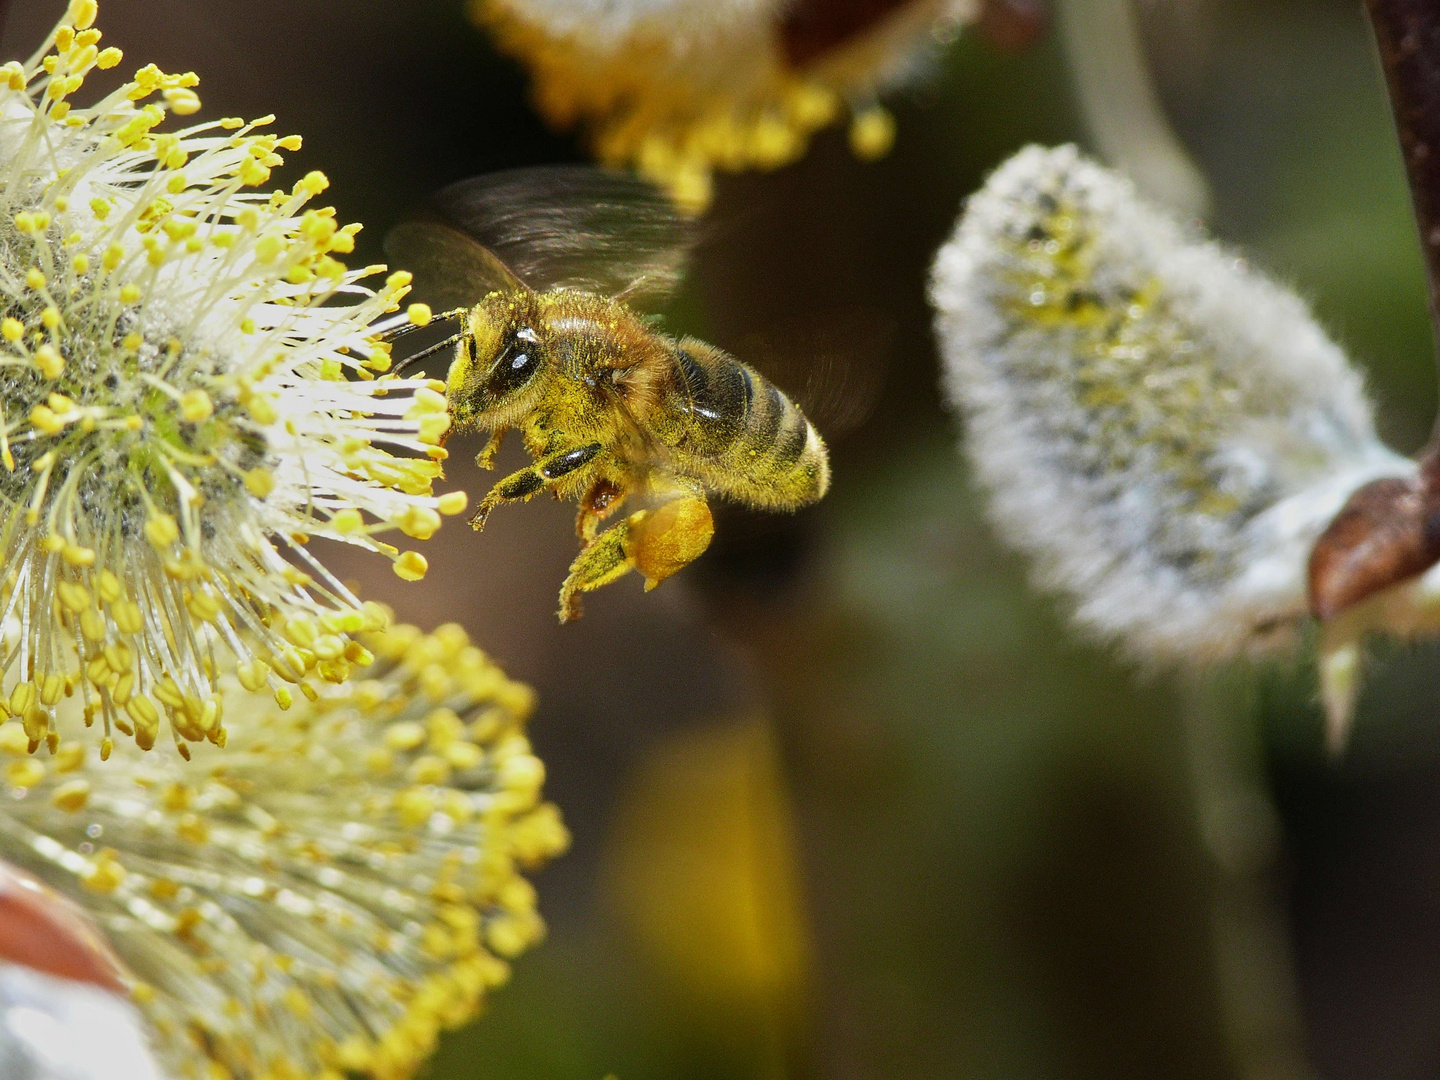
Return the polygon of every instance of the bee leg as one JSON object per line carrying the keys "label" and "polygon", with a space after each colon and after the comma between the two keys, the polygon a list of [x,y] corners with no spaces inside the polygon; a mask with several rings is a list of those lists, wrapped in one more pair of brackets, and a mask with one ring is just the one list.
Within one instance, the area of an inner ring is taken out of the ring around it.
{"label": "bee leg", "polygon": [[589,463],[601,451],[601,443],[592,443],[558,452],[499,481],[484,498],[469,522],[475,530],[481,531],[490,512],[503,502],[526,500],[548,485]]}
{"label": "bee leg", "polygon": [[497,427],[492,431],[485,446],[477,456],[475,461],[478,466],[487,470],[493,469],[495,458],[499,451],[505,435],[508,429],[504,427]]}
{"label": "bee leg", "polygon": [[572,565],[560,593],[560,621],[567,622],[579,617],[581,610],[578,594],[596,589],[636,568],[645,578],[647,592],[692,561],[706,550],[713,535],[713,518],[705,500],[698,496],[685,496],[666,503],[655,509],[638,511],[600,535],[582,551]]}
{"label": "bee leg", "polygon": [[597,478],[581,500],[576,523],[577,536],[588,543],[595,538],[600,523],[622,504],[628,495],[628,491],[623,483],[608,477]]}

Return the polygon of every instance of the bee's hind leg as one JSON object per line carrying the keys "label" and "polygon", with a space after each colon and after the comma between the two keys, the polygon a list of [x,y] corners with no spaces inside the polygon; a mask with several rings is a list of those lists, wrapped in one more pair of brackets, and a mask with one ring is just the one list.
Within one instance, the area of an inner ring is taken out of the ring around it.
{"label": "bee's hind leg", "polygon": [[576,522],[577,536],[587,544],[595,538],[600,523],[622,505],[630,493],[624,482],[610,477],[601,476],[594,480],[580,501]]}
{"label": "bee's hind leg", "polygon": [[469,522],[476,531],[482,529],[489,514],[494,508],[504,502],[527,500],[540,490],[591,462],[601,450],[601,443],[592,443],[555,453],[502,479],[487,493]]}
{"label": "bee's hind leg", "polygon": [[560,593],[560,622],[567,622],[579,617],[582,612],[578,594],[599,588],[636,568],[645,578],[647,592],[695,559],[707,549],[713,535],[713,519],[706,500],[698,496],[686,496],[669,501],[654,509],[638,511],[604,532],[583,549],[572,565]]}

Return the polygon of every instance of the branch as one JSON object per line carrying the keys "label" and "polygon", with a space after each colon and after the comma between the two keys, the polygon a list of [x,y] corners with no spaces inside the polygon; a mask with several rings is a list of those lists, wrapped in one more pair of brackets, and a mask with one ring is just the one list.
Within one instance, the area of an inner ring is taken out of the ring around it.
{"label": "branch", "polygon": [[[1311,610],[1323,621],[1389,586],[1421,574],[1440,560],[1440,427],[1440,422],[1421,456],[1416,480],[1380,479],[1358,489],[1315,544],[1308,564]],[[1387,85],[1410,187],[1426,268],[1432,328],[1440,360],[1440,3],[1435,0],[1366,0]]]}

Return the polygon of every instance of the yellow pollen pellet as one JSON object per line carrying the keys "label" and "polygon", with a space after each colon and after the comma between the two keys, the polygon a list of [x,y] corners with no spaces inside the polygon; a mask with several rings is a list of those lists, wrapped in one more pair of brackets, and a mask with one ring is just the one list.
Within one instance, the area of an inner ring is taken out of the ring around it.
{"label": "yellow pollen pellet", "polygon": [[144,528],[145,534],[153,546],[157,548],[166,548],[175,543],[179,538],[179,529],[175,518],[169,514],[158,514],[148,520]]}
{"label": "yellow pollen pellet", "polygon": [[8,342],[13,343],[19,341],[24,333],[24,326],[19,320],[12,317],[5,317],[0,323],[0,335]]}
{"label": "yellow pollen pellet", "polygon": [[424,556],[415,551],[407,551],[400,555],[393,564],[393,569],[396,575],[407,581],[417,581],[423,579],[428,569],[428,563]]}
{"label": "yellow pollen pellet", "polygon": [[83,809],[87,803],[90,793],[90,786],[87,780],[80,779],[74,779],[61,784],[52,792],[51,799],[52,804],[62,810],[73,813]]}
{"label": "yellow pollen pellet", "polygon": [[180,401],[182,415],[187,422],[198,423],[208,419],[214,412],[213,402],[205,390],[197,388],[186,391],[182,395]]}

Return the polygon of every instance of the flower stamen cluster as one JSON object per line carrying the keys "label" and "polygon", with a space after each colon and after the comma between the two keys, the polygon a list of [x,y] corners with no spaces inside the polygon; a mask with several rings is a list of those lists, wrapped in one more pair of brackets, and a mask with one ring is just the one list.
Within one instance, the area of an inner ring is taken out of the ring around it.
{"label": "flower stamen cluster", "polygon": [[34,58],[0,66],[0,508],[0,714],[21,719],[31,748],[59,742],[54,709],[63,698],[79,695],[85,724],[101,719],[106,754],[115,729],[149,749],[166,722],[177,745],[226,738],[216,679],[232,665],[246,689],[269,691],[286,707],[296,690],[314,699],[316,682],[339,682],[370,656],[351,636],[380,622],[306,547],[313,536],[334,539],[385,554],[403,579],[423,576],[425,559],[374,539],[384,529],[428,539],[444,515],[464,510],[463,493],[433,494],[445,452],[437,445],[449,422],[438,384],[387,377],[390,350],[371,324],[400,305],[410,275],[393,273],[376,292],[358,283],[384,267],[345,268],[359,225],[339,225],[334,210],[309,205],[329,184],[312,171],[287,190],[261,190],[300,138],[266,133],[270,120],[221,119],[164,132],[167,117],[197,112],[196,77],[147,66],[91,107],[73,106],[90,72],[119,64],[119,50],[101,47],[94,0],[77,0]]}

